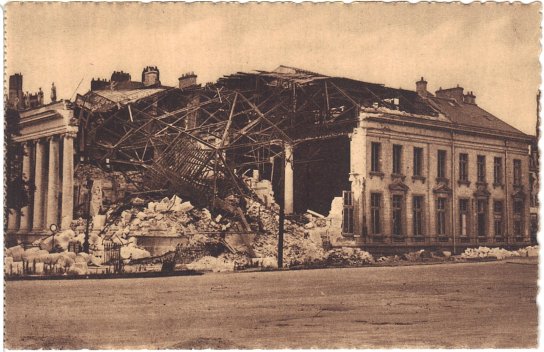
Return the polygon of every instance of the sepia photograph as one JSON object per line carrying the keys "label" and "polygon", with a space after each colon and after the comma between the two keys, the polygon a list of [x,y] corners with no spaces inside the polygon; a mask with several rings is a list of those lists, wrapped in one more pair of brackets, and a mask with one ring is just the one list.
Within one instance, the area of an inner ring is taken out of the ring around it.
{"label": "sepia photograph", "polygon": [[12,350],[63,349],[165,349],[387,349],[538,348],[539,162],[542,4],[500,3],[268,3],[8,2],[4,7],[4,247],[4,348]]}

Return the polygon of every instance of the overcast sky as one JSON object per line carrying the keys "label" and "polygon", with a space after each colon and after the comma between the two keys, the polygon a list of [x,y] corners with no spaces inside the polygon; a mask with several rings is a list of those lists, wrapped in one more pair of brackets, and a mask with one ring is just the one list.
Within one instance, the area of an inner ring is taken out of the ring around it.
{"label": "overcast sky", "polygon": [[139,80],[144,65],[159,66],[162,84],[175,85],[180,74],[190,71],[197,73],[201,83],[215,80],[224,74],[258,69],[271,70],[281,64],[293,66],[326,74],[342,76],[414,90],[417,79],[424,75],[431,91],[458,85],[474,92],[479,105],[526,133],[534,134],[536,121],[536,96],[540,81],[540,68],[538,58],[540,54],[540,5],[482,4],[465,5],[451,4],[315,4],[298,5],[268,4],[237,5],[233,4],[138,4],[106,3],[52,4],[8,3],[6,12],[7,75],[20,71],[24,76],[24,90],[33,92],[42,86],[48,102],[50,82],[55,82],[59,96],[68,99],[72,97],[80,81],[79,94],[88,91],[92,77],[109,78],[114,69],[131,73],[133,80]]}

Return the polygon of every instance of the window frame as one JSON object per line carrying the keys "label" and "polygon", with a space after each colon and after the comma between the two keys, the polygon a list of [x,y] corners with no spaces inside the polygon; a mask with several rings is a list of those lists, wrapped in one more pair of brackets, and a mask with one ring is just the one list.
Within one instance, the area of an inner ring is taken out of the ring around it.
{"label": "window frame", "polygon": [[477,155],[477,182],[480,183],[485,183],[486,181],[486,156],[484,155]]}
{"label": "window frame", "polygon": [[403,155],[403,146],[399,144],[393,144],[392,149],[392,174],[395,175],[403,175],[402,171],[403,165],[402,161]]}
{"label": "window frame", "polygon": [[459,156],[459,181],[464,182],[468,182],[469,180],[469,157],[468,153],[460,153]]}
{"label": "window frame", "polygon": [[[382,220],[381,213],[382,215],[383,201],[383,197],[382,193],[372,192],[370,198],[370,208],[371,212],[370,216],[371,224],[371,235],[382,235],[383,231]],[[374,196],[377,196],[378,201],[376,206],[374,200]],[[374,231],[376,230],[375,226],[377,223],[378,231]],[[376,211],[378,215],[376,220]]]}
{"label": "window frame", "polygon": [[513,159],[513,182],[514,186],[521,186],[522,184],[522,164],[521,159]]}
{"label": "window frame", "polygon": [[498,186],[503,184],[503,168],[502,157],[494,157],[494,185]]}
{"label": "window frame", "polygon": [[442,179],[446,179],[447,169],[446,171],[447,163],[447,151],[445,150],[441,149],[437,150],[437,178]]}
{"label": "window frame", "polygon": [[[413,237],[424,237],[424,232],[425,234],[424,227],[425,224],[424,220],[425,206],[424,195],[414,195],[412,198],[412,205]],[[417,208],[416,203],[420,203]]]}
{"label": "window frame", "polygon": [[371,172],[380,173],[382,168],[381,167],[381,143],[379,142],[371,142]]}
{"label": "window frame", "polygon": [[424,149],[420,147],[414,147],[413,150],[413,176],[420,177],[424,176],[423,175],[423,164],[424,156],[423,151]]}
{"label": "window frame", "polygon": [[444,197],[438,197],[436,201],[436,233],[437,237],[447,237],[447,206],[448,198]]}
{"label": "window frame", "polygon": [[400,238],[405,236],[404,219],[405,204],[404,206],[405,196],[400,194],[393,194],[391,197],[391,220],[392,224],[391,229],[391,234],[393,238]]}

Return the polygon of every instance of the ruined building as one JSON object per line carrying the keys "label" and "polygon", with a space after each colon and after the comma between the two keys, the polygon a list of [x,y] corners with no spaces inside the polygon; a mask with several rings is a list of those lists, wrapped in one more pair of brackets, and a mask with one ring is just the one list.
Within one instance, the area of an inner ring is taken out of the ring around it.
{"label": "ruined building", "polygon": [[[20,111],[22,132],[15,140],[25,146],[28,156],[23,159],[23,172],[36,186],[32,204],[9,217],[8,235],[22,237],[43,232],[52,222],[66,228],[74,216],[79,216],[84,203],[96,193],[101,202],[93,212],[98,216],[101,204],[118,202],[128,194],[177,194],[198,204],[211,206],[233,194],[259,198],[265,203],[272,201],[256,185],[263,180],[272,187],[275,201],[284,202],[286,214],[294,215],[310,210],[328,216],[331,226],[330,236],[332,245],[359,246],[369,249],[458,248],[473,246],[522,246],[531,242],[530,209],[537,207],[532,197],[538,178],[528,176],[538,166],[528,148],[536,138],[525,134],[479,107],[473,92],[457,87],[430,92],[423,77],[416,83],[415,90],[395,89],[382,85],[282,66],[273,71],[240,72],[221,78],[213,84],[197,85],[195,73],[182,74],[177,87],[162,86],[157,66],[143,69],[141,81],[132,81],[129,73],[115,71],[109,80],[93,79],[89,93],[78,95],[73,103],[61,101],[45,105],[21,105],[22,75],[10,77],[10,103]],[[87,190],[77,170],[89,164],[110,176],[98,189]]]}

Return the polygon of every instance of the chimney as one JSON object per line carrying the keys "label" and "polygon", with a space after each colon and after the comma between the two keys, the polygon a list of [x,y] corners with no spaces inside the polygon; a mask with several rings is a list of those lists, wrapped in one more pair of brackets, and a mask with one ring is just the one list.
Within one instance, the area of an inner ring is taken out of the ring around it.
{"label": "chimney", "polygon": [[145,67],[142,73],[142,83],[143,83],[145,87],[154,86],[160,85],[160,74],[159,69],[155,66],[148,66],[146,67]]}
{"label": "chimney", "polygon": [[464,95],[464,102],[468,104],[471,104],[476,105],[476,100],[475,102],[476,97],[473,93],[471,90],[469,93],[468,91],[466,95]]}
{"label": "chimney", "polygon": [[9,84],[8,101],[11,106],[15,109],[22,110],[24,107],[23,81],[23,77],[21,73],[20,73],[9,76]]}
{"label": "chimney", "polygon": [[195,75],[193,71],[188,73],[184,74],[180,77],[179,78],[179,89],[182,89],[190,87],[196,85],[196,81],[197,75]]}
{"label": "chimney", "polygon": [[464,89],[458,85],[457,86],[457,87],[445,89],[439,89],[439,90],[435,92],[436,96],[440,98],[447,98],[456,100],[458,103],[462,103],[464,101],[464,97],[463,93]]}
{"label": "chimney", "polygon": [[422,80],[417,81],[416,84],[416,91],[420,97],[426,97],[428,93],[427,90],[427,80],[426,82],[422,76],[421,79]]}

